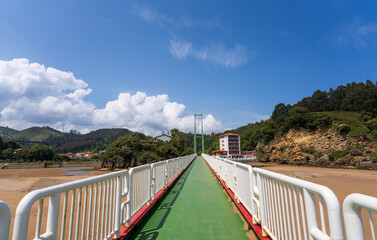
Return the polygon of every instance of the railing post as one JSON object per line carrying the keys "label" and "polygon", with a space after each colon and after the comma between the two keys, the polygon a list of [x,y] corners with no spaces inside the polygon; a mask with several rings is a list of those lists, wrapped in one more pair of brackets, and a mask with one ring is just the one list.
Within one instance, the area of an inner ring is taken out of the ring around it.
{"label": "railing post", "polygon": [[121,190],[122,182],[122,177],[118,175],[117,180],[116,198],[115,213],[115,232],[114,239],[120,239],[120,235],[121,217],[121,210],[122,212],[121,203],[122,205],[121,200],[122,188]]}
{"label": "railing post", "polygon": [[249,178],[250,188],[251,210],[253,212],[251,212],[253,220],[253,224],[255,224],[257,223],[256,218],[257,214],[256,213],[256,207],[253,199],[255,196],[254,189],[255,181],[253,179],[253,168],[251,167],[249,167]]}
{"label": "railing post", "polygon": [[148,201],[147,203],[148,205],[151,204],[152,193],[151,188],[152,190],[152,164],[150,164],[149,172],[150,170],[149,176],[148,183],[149,181],[149,186],[148,197]]}
{"label": "railing post", "polygon": [[233,164],[234,169],[233,171],[233,175],[235,183],[235,198],[237,201],[237,203],[241,202],[239,200],[239,189],[238,184],[237,171],[237,167],[235,161]]}
{"label": "railing post", "polygon": [[167,179],[168,177],[167,171],[168,167],[168,160],[163,161],[165,162],[164,167],[164,175],[165,173],[164,180],[164,188],[166,188],[168,181]]}
{"label": "railing post", "polygon": [[127,211],[127,215],[126,219],[128,219],[127,223],[125,223],[129,226],[131,226],[132,206],[132,193],[133,189],[132,182],[133,169],[132,168],[129,174],[128,189],[127,199],[128,203]]}
{"label": "railing post", "polygon": [[[305,206],[307,223],[308,225],[308,230],[310,234],[310,232],[312,228],[318,228],[318,224],[316,210],[315,202],[315,198],[314,194],[310,193],[304,188],[303,190],[304,196]],[[310,239],[314,239],[313,238],[309,233],[309,235]]]}
{"label": "railing post", "polygon": [[263,182],[262,177],[260,173],[257,173],[257,184],[259,196],[259,206],[260,220],[262,232],[262,236],[264,237],[268,236],[264,229],[264,227],[266,224],[266,211],[265,213],[266,203],[264,197],[264,193]]}
{"label": "railing post", "polygon": [[52,239],[56,239],[57,237],[58,222],[59,218],[60,204],[60,197],[61,197],[60,193],[58,193],[55,195],[50,197],[49,200],[49,205],[48,212],[46,232],[51,232],[52,234]]}
{"label": "railing post", "polygon": [[[369,196],[355,193],[347,196],[343,203],[343,208],[344,222],[347,238],[348,239],[356,239],[365,240],[365,237],[362,218],[361,213],[362,208],[369,211],[377,212],[377,198],[373,198]],[[370,223],[370,227],[374,230],[374,225]],[[368,220],[371,221],[371,219]],[[373,238],[373,232],[372,235]]]}
{"label": "railing post", "polygon": [[151,199],[153,200],[155,199],[156,187],[156,166],[153,164],[151,164],[151,178],[152,190],[152,194]]}
{"label": "railing post", "polygon": [[8,240],[9,238],[10,227],[11,219],[11,211],[9,207],[5,202],[0,200],[0,237],[3,239]]}

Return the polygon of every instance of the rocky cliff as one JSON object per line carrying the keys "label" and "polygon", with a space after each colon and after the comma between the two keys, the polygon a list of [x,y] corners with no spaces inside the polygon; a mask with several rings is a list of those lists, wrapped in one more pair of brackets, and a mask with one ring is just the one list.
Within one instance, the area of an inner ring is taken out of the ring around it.
{"label": "rocky cliff", "polygon": [[275,140],[266,146],[258,146],[259,153],[257,158],[261,161],[282,163],[285,164],[294,164],[301,165],[305,164],[312,165],[344,166],[360,168],[377,168],[377,142],[365,140],[361,137],[357,139],[344,134],[339,133],[340,125],[333,124],[324,128],[319,129],[315,131],[301,130],[296,130],[292,129],[280,138]]}

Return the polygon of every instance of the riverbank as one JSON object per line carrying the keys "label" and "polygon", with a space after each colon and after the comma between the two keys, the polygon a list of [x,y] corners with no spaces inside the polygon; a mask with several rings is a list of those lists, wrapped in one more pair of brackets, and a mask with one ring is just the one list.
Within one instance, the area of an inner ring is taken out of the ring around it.
{"label": "riverbank", "polygon": [[[12,213],[12,225],[13,227],[14,216],[17,207],[22,198],[31,191],[51,186],[86,178],[93,176],[109,173],[111,171],[103,170],[95,170],[94,167],[74,167],[70,166],[67,168],[39,168],[17,169],[0,169],[0,199],[8,203]],[[30,226],[35,226],[36,218],[31,218]]]}
{"label": "riverbank", "polygon": [[276,165],[274,166],[263,166],[264,169],[312,182],[329,187],[336,195],[341,204],[346,196],[352,193],[360,193],[375,197],[377,197],[377,171],[374,170],[346,169],[300,166],[280,165]]}

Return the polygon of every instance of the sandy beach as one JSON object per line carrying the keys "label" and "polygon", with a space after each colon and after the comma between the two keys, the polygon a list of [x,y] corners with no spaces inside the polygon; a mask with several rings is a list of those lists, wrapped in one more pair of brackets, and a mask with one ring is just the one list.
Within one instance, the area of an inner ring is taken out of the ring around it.
{"label": "sandy beach", "polygon": [[[109,171],[91,171],[87,169],[78,168],[74,169],[62,168],[38,168],[34,169],[0,169],[0,199],[8,203],[14,216],[18,204],[26,194],[34,190],[71,181],[73,181],[93,176],[107,173]],[[293,177],[298,178],[323,185],[329,187],[337,196],[341,205],[346,196],[352,193],[360,193],[372,196],[377,198],[377,171],[364,170],[346,169],[321,168],[315,167],[291,166],[281,165],[276,165],[272,166],[263,166],[264,169],[287,175]],[[30,226],[35,226],[36,217],[31,217]],[[73,176],[78,175],[84,174],[84,176]],[[12,216],[12,227],[14,218]],[[32,238],[34,236],[28,236]]]}
{"label": "sandy beach", "polygon": [[[10,206],[12,214],[12,222],[11,226],[13,227],[14,216],[18,204],[25,195],[34,190],[81,179],[97,175],[108,173],[110,171],[90,171],[86,168],[84,172],[80,170],[82,176],[66,176],[69,175],[77,175],[75,169],[69,168],[33,168],[31,169],[0,169],[0,199],[6,202]],[[36,218],[30,218],[30,226],[35,226]],[[81,170],[84,168],[76,168],[76,169]],[[11,235],[13,230],[11,229]]]}
{"label": "sandy beach", "polygon": [[283,165],[275,165],[277,166],[263,167],[264,169],[309,181],[329,187],[336,195],[341,204],[346,196],[352,193],[358,193],[365,194],[370,196],[377,197],[377,171],[368,170],[348,169],[323,168],[317,167],[289,166]]}

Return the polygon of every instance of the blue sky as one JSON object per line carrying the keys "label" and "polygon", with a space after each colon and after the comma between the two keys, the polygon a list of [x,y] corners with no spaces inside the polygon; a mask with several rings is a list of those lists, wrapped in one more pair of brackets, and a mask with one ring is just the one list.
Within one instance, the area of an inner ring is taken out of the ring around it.
{"label": "blue sky", "polygon": [[[184,131],[190,131],[192,124],[191,116],[195,113],[203,113],[207,118],[207,131],[219,131],[240,126],[270,117],[275,105],[281,102],[292,104],[311,94],[317,89],[326,90],[354,81],[377,80],[377,1],[365,1],[319,0],[312,1],[134,1],[0,1],[0,93],[7,97],[0,98],[0,125],[7,125],[20,129],[34,125],[49,125],[60,129],[63,123],[72,128],[87,131],[102,127],[126,127],[152,135],[176,126]],[[23,81],[28,83],[23,90],[9,91],[13,85],[21,86]],[[53,79],[47,68],[52,68],[59,72]],[[33,112],[24,106],[28,102],[33,102]],[[14,62],[13,59],[26,59],[28,62]],[[130,100],[137,95],[141,100],[137,102]],[[64,74],[70,72],[74,75],[67,78]],[[123,115],[133,116],[124,120]],[[37,92],[46,87],[45,91]]]}

